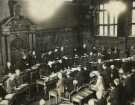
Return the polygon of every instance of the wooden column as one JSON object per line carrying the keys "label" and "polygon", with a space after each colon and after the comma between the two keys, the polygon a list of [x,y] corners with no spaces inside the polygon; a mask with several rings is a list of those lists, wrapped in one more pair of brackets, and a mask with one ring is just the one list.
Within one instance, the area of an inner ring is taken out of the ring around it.
{"label": "wooden column", "polygon": [[32,33],[28,33],[29,39],[29,46],[31,51],[33,48],[32,41],[33,43],[32,39],[32,35],[33,37]]}
{"label": "wooden column", "polygon": [[6,48],[7,50],[6,46],[6,42],[4,41],[6,41],[6,37],[4,36],[2,36],[1,39],[1,43],[2,49],[1,47],[2,51],[1,50],[2,54],[2,59],[3,65],[4,67],[7,61],[7,57],[6,53],[7,55]]}
{"label": "wooden column", "polygon": [[32,37],[32,41],[33,49],[37,50],[36,49],[36,34],[37,33],[33,32]]}

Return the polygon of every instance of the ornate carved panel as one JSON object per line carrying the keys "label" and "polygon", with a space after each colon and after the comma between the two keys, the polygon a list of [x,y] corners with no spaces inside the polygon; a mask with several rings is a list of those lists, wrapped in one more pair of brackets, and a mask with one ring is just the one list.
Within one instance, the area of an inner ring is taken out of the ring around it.
{"label": "ornate carved panel", "polygon": [[8,20],[2,25],[2,46],[4,46],[6,47],[3,47],[2,52],[3,56],[3,60],[4,64],[8,61],[12,61],[12,63],[16,63],[17,59],[18,61],[21,56],[21,53],[30,50],[34,49],[35,43],[34,45],[35,41],[35,35],[33,26],[34,27],[35,27],[29,20],[21,16],[17,17],[12,17]]}

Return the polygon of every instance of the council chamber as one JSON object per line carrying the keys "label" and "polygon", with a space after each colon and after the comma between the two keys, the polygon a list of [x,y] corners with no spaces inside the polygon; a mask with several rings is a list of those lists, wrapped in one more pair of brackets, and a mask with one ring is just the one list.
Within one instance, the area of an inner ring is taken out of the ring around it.
{"label": "council chamber", "polygon": [[0,0],[0,105],[135,105],[135,0]]}

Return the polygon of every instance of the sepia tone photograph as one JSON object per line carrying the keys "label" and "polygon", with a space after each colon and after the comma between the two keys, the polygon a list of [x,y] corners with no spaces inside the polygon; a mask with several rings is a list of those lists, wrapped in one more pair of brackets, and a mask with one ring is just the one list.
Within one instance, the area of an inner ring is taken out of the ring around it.
{"label": "sepia tone photograph", "polygon": [[0,0],[0,105],[135,105],[135,0]]}

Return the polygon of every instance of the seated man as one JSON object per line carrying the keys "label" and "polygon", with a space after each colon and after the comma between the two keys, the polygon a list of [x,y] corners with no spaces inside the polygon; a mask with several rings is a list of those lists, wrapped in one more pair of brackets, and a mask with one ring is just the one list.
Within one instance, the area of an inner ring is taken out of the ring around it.
{"label": "seated man", "polygon": [[125,88],[121,82],[120,79],[115,79],[114,81],[115,87],[113,86],[110,93],[109,92],[110,100],[111,105],[127,105],[127,101],[128,103],[127,98],[128,100],[127,92]]}
{"label": "seated man", "polygon": [[14,92],[15,86],[15,78],[14,74],[10,73],[9,72],[9,77],[6,82],[6,89],[7,93],[11,93]]}
{"label": "seated man", "polygon": [[99,72],[98,71],[94,71],[90,74],[90,78],[91,77],[95,76],[96,78],[96,83],[95,84],[91,84],[91,89],[95,91],[96,93],[96,97],[98,100],[102,99],[104,92],[104,86],[103,79]]}
{"label": "seated man", "polygon": [[98,105],[96,104],[102,105],[104,101],[103,102],[104,98],[103,100],[104,92],[104,88],[103,79],[99,72],[97,71],[92,71],[94,72],[90,73],[90,77],[93,78],[94,78],[94,82],[92,82],[91,87],[92,90],[96,92],[96,98],[93,98],[88,101],[88,104],[91,105],[96,105],[94,104]]}
{"label": "seated man", "polygon": [[102,69],[100,72],[100,74],[104,81],[105,87],[107,89],[108,89],[111,81],[111,72],[109,68],[108,68],[106,64],[103,64]]}
{"label": "seated man", "polygon": [[78,72],[76,74],[76,78],[78,81],[78,86],[82,86],[84,84],[85,80],[85,70],[82,68],[78,69]]}
{"label": "seated man", "polygon": [[16,69],[15,72],[15,79],[16,87],[20,86],[23,82],[20,74],[21,74],[20,70],[18,69]]}
{"label": "seated man", "polygon": [[119,78],[119,76],[118,69],[113,65],[110,66],[111,76],[111,83],[113,83],[113,80],[117,79],[115,78]]}
{"label": "seated man", "polygon": [[5,97],[6,93],[6,91],[2,85],[0,85],[0,101]]}

